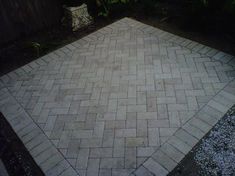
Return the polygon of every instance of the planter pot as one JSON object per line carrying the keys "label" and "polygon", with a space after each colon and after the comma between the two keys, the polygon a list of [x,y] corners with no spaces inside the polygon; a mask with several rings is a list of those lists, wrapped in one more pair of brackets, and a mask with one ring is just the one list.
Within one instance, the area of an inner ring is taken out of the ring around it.
{"label": "planter pot", "polygon": [[81,28],[85,27],[89,25],[93,22],[93,18],[89,15],[86,4],[82,4],[81,6],[73,7],[68,7],[64,6],[65,15],[63,19],[62,18],[62,23],[66,26],[72,29],[72,31],[76,31]]}

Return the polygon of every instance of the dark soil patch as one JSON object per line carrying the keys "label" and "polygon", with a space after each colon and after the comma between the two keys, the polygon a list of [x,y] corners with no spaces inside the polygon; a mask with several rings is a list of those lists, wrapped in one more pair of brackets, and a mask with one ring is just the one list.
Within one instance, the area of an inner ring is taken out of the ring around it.
{"label": "dark soil patch", "polygon": [[[49,30],[36,33],[32,36],[30,36],[25,39],[19,40],[12,43],[6,44],[4,46],[0,46],[0,76],[5,74],[34,60],[39,57],[44,55],[52,51],[81,38],[113,22],[113,20],[96,20],[93,24],[86,28],[84,28],[76,32],[71,32],[70,30],[66,29],[61,26],[56,26]],[[40,44],[39,56],[37,51],[33,46],[33,42]]]}
{"label": "dark soil patch", "polygon": [[235,135],[234,137],[235,131],[235,106],[233,106],[225,115],[212,129],[185,157],[172,172],[167,175],[170,176],[203,176],[207,175],[214,176],[233,176],[235,173]]}
{"label": "dark soil patch", "polygon": [[[72,32],[64,28],[59,25],[45,31],[42,31],[17,41],[0,46],[0,76],[28,63],[33,60],[63,46],[79,39],[113,22],[126,16],[136,19],[144,23],[157,27],[161,29],[175,34],[198,42],[228,53],[235,55],[235,23],[233,23],[234,19],[229,18],[218,15],[209,15],[202,19],[198,15],[187,15],[188,12],[184,11],[189,7],[185,7],[176,0],[166,0],[158,3],[156,8],[152,4],[145,3],[145,6],[138,4],[130,7],[122,6],[115,7],[109,17],[107,18],[96,17],[93,25],[75,32]],[[40,50],[39,55],[33,46],[33,42],[40,43]],[[92,9],[92,13],[96,13],[97,10]]]}
{"label": "dark soil patch", "polygon": [[159,1],[156,8],[150,9],[154,7],[146,7],[140,6],[136,9],[129,15],[142,22],[180,36],[186,38],[190,39],[219,50],[235,55],[235,23],[233,23],[235,17],[231,15],[221,14],[214,15],[214,12],[208,10],[207,12],[202,11],[202,12],[193,13],[189,10],[191,7],[190,5],[182,1],[176,0],[167,0],[163,1]]}
{"label": "dark soil patch", "polygon": [[18,137],[11,127],[10,125],[2,114],[1,112],[0,114],[0,157],[4,164],[9,175],[12,176],[44,176],[43,172],[41,170],[35,162],[27,150],[22,142]]}

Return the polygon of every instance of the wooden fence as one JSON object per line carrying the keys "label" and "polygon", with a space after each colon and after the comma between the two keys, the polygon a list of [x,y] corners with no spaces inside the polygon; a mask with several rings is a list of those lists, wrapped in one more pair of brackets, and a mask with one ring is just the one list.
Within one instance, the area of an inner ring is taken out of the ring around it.
{"label": "wooden fence", "polygon": [[59,0],[0,0],[0,45],[5,43],[16,39],[22,37],[32,34],[32,33],[40,30],[45,29],[60,23],[62,15],[62,8]]}

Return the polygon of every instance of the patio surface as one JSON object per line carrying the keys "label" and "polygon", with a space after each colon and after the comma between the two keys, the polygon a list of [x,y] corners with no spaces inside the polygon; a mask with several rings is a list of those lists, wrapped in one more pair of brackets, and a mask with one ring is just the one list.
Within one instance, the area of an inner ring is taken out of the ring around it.
{"label": "patio surface", "polygon": [[162,176],[167,175],[192,148],[213,126],[235,102],[235,60],[233,56],[227,54],[184,38],[179,37],[128,18],[124,18],[77,41],[55,51],[8,74],[1,77],[0,88],[0,109],[46,175],[67,175],[108,176],[135,175],[139,176],[152,175]]}

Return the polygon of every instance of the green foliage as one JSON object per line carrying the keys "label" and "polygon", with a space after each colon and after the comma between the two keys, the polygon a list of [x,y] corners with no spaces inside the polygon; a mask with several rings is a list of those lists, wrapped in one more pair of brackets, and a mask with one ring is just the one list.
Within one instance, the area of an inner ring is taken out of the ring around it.
{"label": "green foliage", "polygon": [[224,5],[223,10],[228,13],[235,15],[235,0],[226,0]]}
{"label": "green foliage", "polygon": [[177,16],[176,11],[178,9],[173,9],[170,7],[178,6],[176,7],[182,6],[182,9],[179,9],[178,14],[185,14],[186,18],[191,18],[192,21],[196,19],[200,21],[206,21],[210,20],[207,18],[222,18],[222,16],[230,15],[235,15],[235,0],[66,0],[69,1],[75,1],[84,2],[88,4],[88,8],[92,15],[95,16],[109,17],[118,16],[125,13],[131,11],[138,14],[143,14],[149,16],[156,16],[161,17],[175,15]]}
{"label": "green foliage", "polygon": [[127,11],[132,8],[135,8],[138,3],[138,7],[141,7],[141,11],[140,13],[144,12],[146,15],[150,15],[155,14],[155,13],[158,8],[158,4],[159,0],[96,0],[96,3],[98,7],[98,16],[108,17],[109,16],[116,11],[116,12],[121,11],[119,12]]}
{"label": "green foliage", "polygon": [[112,10],[114,10],[115,7],[120,7],[120,5],[124,5],[127,8],[130,3],[137,2],[137,0],[96,0],[96,3],[99,9],[98,16],[108,17],[110,14]]}

